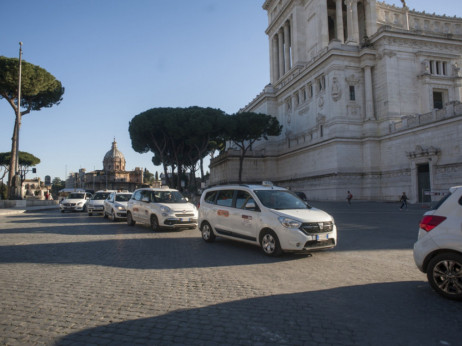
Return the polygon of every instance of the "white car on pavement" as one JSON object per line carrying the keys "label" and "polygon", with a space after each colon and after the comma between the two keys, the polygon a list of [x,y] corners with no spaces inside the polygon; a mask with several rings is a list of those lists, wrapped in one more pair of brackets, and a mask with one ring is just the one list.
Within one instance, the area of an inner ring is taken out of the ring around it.
{"label": "white car on pavement", "polygon": [[128,216],[126,211],[128,202],[132,196],[132,192],[112,192],[104,202],[104,217],[107,218],[109,217],[111,220],[116,221],[120,219],[124,219]]}
{"label": "white car on pavement", "polygon": [[105,199],[109,196],[111,192],[114,192],[114,190],[100,190],[102,191],[97,191],[87,203],[87,207],[88,215],[91,216],[94,214],[101,213],[99,214],[104,214],[104,203]]}
{"label": "white car on pavement", "polygon": [[426,273],[430,286],[438,293],[447,298],[457,300],[462,300],[462,186],[449,188],[449,194],[442,199],[434,209],[425,213],[419,225],[418,239],[414,246],[414,259],[417,266],[422,272]]}
{"label": "white car on pavement", "polygon": [[86,210],[86,204],[91,197],[91,193],[85,192],[71,192],[67,197],[62,200],[61,201],[59,205],[62,213],[66,211],[79,211],[81,212]]}
{"label": "white car on pavement", "polygon": [[178,190],[166,188],[144,188],[136,190],[133,194],[127,206],[127,224],[134,225],[136,222],[150,225],[152,231],[157,231],[162,228],[167,229],[193,229],[197,227],[198,215],[198,209],[184,197]]}
{"label": "white car on pavement", "polygon": [[279,255],[283,252],[309,252],[315,250],[334,248],[337,244],[337,229],[333,217],[324,211],[311,207],[294,193],[284,188],[273,186],[272,182],[265,182],[261,185],[226,185],[209,188],[202,193],[199,210],[199,226],[203,239],[207,242],[212,242],[217,236],[260,246],[266,255],[273,256]]}

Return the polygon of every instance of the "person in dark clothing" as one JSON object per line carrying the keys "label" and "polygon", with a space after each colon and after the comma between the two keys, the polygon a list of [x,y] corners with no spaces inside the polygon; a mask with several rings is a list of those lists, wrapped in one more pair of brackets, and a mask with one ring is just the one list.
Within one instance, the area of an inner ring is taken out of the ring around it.
{"label": "person in dark clothing", "polygon": [[403,208],[407,209],[407,201],[408,197],[407,197],[405,192],[403,192],[403,194],[401,196],[400,200],[401,204],[400,209],[401,211]]}

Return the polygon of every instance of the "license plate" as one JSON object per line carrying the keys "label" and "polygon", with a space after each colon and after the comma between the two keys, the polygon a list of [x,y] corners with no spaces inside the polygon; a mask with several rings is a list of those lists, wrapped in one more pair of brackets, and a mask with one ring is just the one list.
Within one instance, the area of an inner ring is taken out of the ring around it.
{"label": "license plate", "polygon": [[329,239],[329,234],[327,233],[328,234],[321,235],[317,234],[319,235],[316,235],[316,241],[327,239]]}

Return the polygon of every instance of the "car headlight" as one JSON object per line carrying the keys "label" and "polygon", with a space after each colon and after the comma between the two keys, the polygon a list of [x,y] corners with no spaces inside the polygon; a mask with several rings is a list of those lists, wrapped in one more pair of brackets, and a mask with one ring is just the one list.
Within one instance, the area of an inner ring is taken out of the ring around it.
{"label": "car headlight", "polygon": [[122,211],[126,209],[122,206],[119,205],[117,206],[116,207],[117,210]]}
{"label": "car headlight", "polygon": [[282,217],[282,216],[278,218],[279,222],[286,228],[298,229],[301,225],[302,223],[298,221],[286,217]]}
{"label": "car headlight", "polygon": [[78,206],[81,206],[83,203],[84,202],[78,202]]}
{"label": "car headlight", "polygon": [[171,210],[170,208],[166,206],[163,206],[160,208],[161,212],[165,213],[169,213]]}

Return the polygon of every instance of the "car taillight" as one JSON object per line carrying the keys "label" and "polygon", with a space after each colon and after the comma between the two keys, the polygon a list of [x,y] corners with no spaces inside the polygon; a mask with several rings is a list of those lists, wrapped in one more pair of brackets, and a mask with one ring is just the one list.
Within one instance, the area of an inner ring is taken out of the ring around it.
{"label": "car taillight", "polygon": [[430,232],[431,230],[437,226],[446,219],[446,217],[440,216],[430,215],[428,215],[423,217],[419,224],[420,228],[426,231],[426,232]]}

